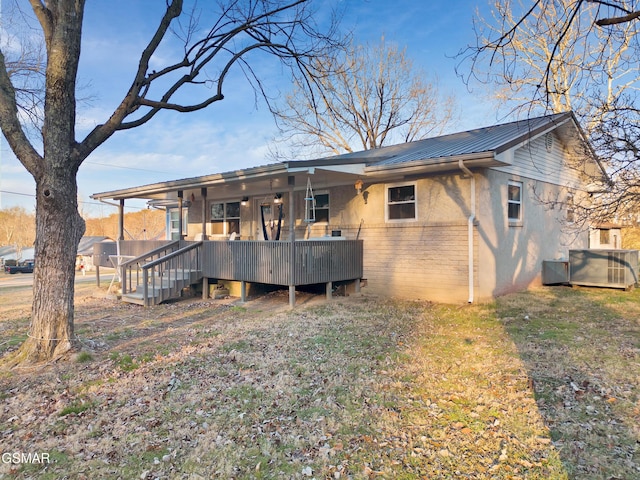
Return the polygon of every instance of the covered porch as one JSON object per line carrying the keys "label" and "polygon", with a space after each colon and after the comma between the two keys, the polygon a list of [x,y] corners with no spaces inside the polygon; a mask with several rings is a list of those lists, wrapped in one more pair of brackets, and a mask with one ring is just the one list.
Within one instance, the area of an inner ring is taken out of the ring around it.
{"label": "covered porch", "polygon": [[[224,280],[240,282],[242,301],[246,298],[246,284],[265,284],[289,287],[289,304],[295,305],[295,287],[304,285],[325,284],[328,297],[335,282],[353,282],[357,292],[363,273],[363,243],[358,234],[350,238],[332,230],[329,218],[315,217],[316,200],[308,197],[310,184],[320,191],[341,188],[353,196],[360,194],[364,164],[352,160],[326,168],[314,162],[301,161],[155,184],[92,195],[92,198],[119,206],[119,239],[110,247],[113,252],[95,252],[97,265],[112,266],[115,260],[121,281],[123,300],[146,305],[155,304],[176,296],[185,286],[202,283],[204,296],[209,292],[208,283]],[[167,241],[124,241],[124,211],[126,199],[147,199],[150,207],[166,209],[167,215]]]}

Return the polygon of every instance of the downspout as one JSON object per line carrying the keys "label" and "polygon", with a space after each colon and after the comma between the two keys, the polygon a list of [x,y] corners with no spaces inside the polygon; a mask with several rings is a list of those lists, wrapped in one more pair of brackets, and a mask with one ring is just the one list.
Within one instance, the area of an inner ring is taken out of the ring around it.
{"label": "downspout", "polygon": [[459,158],[458,167],[471,179],[471,201],[470,214],[468,218],[468,290],[469,294],[468,303],[474,303],[474,244],[473,240],[474,230],[474,223],[476,215],[476,185],[475,178],[472,173],[464,164],[463,160]]}

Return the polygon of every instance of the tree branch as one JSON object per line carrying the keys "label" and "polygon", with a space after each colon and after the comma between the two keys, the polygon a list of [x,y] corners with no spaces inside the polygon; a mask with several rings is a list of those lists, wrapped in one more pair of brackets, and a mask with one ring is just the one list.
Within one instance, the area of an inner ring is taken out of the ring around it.
{"label": "tree branch", "polygon": [[600,19],[595,22],[597,26],[608,26],[621,24],[630,22],[639,18],[640,18],[640,11],[635,11],[623,16]]}
{"label": "tree branch", "polygon": [[[148,71],[151,57],[168,31],[172,22],[182,13],[182,0],[174,0],[169,6],[152,40],[142,54],[138,69],[129,91],[119,106],[107,122],[96,127],[83,142],[82,148],[91,151],[116,131],[134,128],[150,121],[161,109],[187,113],[200,110],[224,98],[223,87],[227,76],[234,65],[244,63],[244,58],[253,51],[262,50],[299,69],[305,69],[307,61],[317,55],[323,45],[330,43],[330,36],[323,36],[310,27],[311,15],[302,7],[311,0],[302,0],[274,2],[270,0],[249,0],[243,3],[234,0],[221,10],[220,16],[203,38],[190,43],[196,27],[192,16],[183,38],[185,45],[184,55],[180,60],[157,71]],[[175,95],[189,85],[205,85],[213,85],[216,92],[198,101],[187,102],[171,100]],[[206,69],[217,62],[220,70],[213,79],[207,76]],[[306,50],[297,37],[298,32],[307,39],[311,39],[312,43]],[[253,79],[263,95],[267,99],[260,82],[249,67]]]}
{"label": "tree branch", "polygon": [[16,101],[16,93],[8,73],[3,53],[0,50],[0,124],[2,127],[2,131],[10,146],[18,158],[27,170],[34,176],[38,173],[40,162],[42,158],[33,147],[29,141],[20,123],[18,115],[18,107]]}
{"label": "tree branch", "polygon": [[46,43],[49,43],[53,34],[53,20],[51,11],[45,5],[41,0],[29,0],[33,10],[37,17],[43,31]]}
{"label": "tree branch", "polygon": [[180,15],[182,11],[182,0],[173,0],[168,5],[157,29],[149,43],[142,53],[136,74],[129,90],[123,100],[106,123],[99,125],[91,131],[80,145],[79,143],[78,149],[83,151],[85,157],[96,148],[109,138],[120,126],[124,118],[134,110],[141,89],[147,85],[149,81],[146,78],[149,67],[149,61],[167,33],[172,21]]}

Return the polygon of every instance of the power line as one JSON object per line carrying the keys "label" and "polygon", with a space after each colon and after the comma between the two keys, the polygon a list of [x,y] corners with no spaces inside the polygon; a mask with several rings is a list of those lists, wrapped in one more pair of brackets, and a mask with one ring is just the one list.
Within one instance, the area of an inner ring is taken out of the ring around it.
{"label": "power line", "polygon": [[[5,194],[21,196],[30,197],[35,198],[35,194],[31,194],[2,190],[0,190],[0,194]],[[78,200],[78,203],[86,205],[103,206],[117,206],[115,205],[111,205],[107,203],[101,202],[95,202],[80,200]],[[141,207],[129,206],[125,205],[124,208],[126,209],[141,210],[145,210],[147,207]]]}
{"label": "power line", "polygon": [[7,194],[32,197],[36,198],[34,194],[30,194],[17,192],[8,191],[4,190],[0,190],[0,193]]}
{"label": "power line", "polygon": [[103,163],[91,161],[85,161],[84,163],[102,166],[113,168],[117,168],[131,170],[146,172],[150,173],[171,174],[172,172],[161,171],[134,167],[130,167]]}

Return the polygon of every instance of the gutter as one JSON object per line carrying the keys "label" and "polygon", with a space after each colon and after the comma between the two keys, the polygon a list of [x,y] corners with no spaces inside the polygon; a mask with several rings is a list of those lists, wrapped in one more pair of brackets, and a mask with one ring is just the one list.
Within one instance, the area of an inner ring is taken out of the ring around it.
{"label": "gutter", "polygon": [[476,216],[476,182],[474,176],[464,163],[463,159],[461,158],[458,163],[459,168],[471,179],[471,212],[468,218],[468,288],[469,294],[468,303],[474,303],[474,254],[473,229]]}

